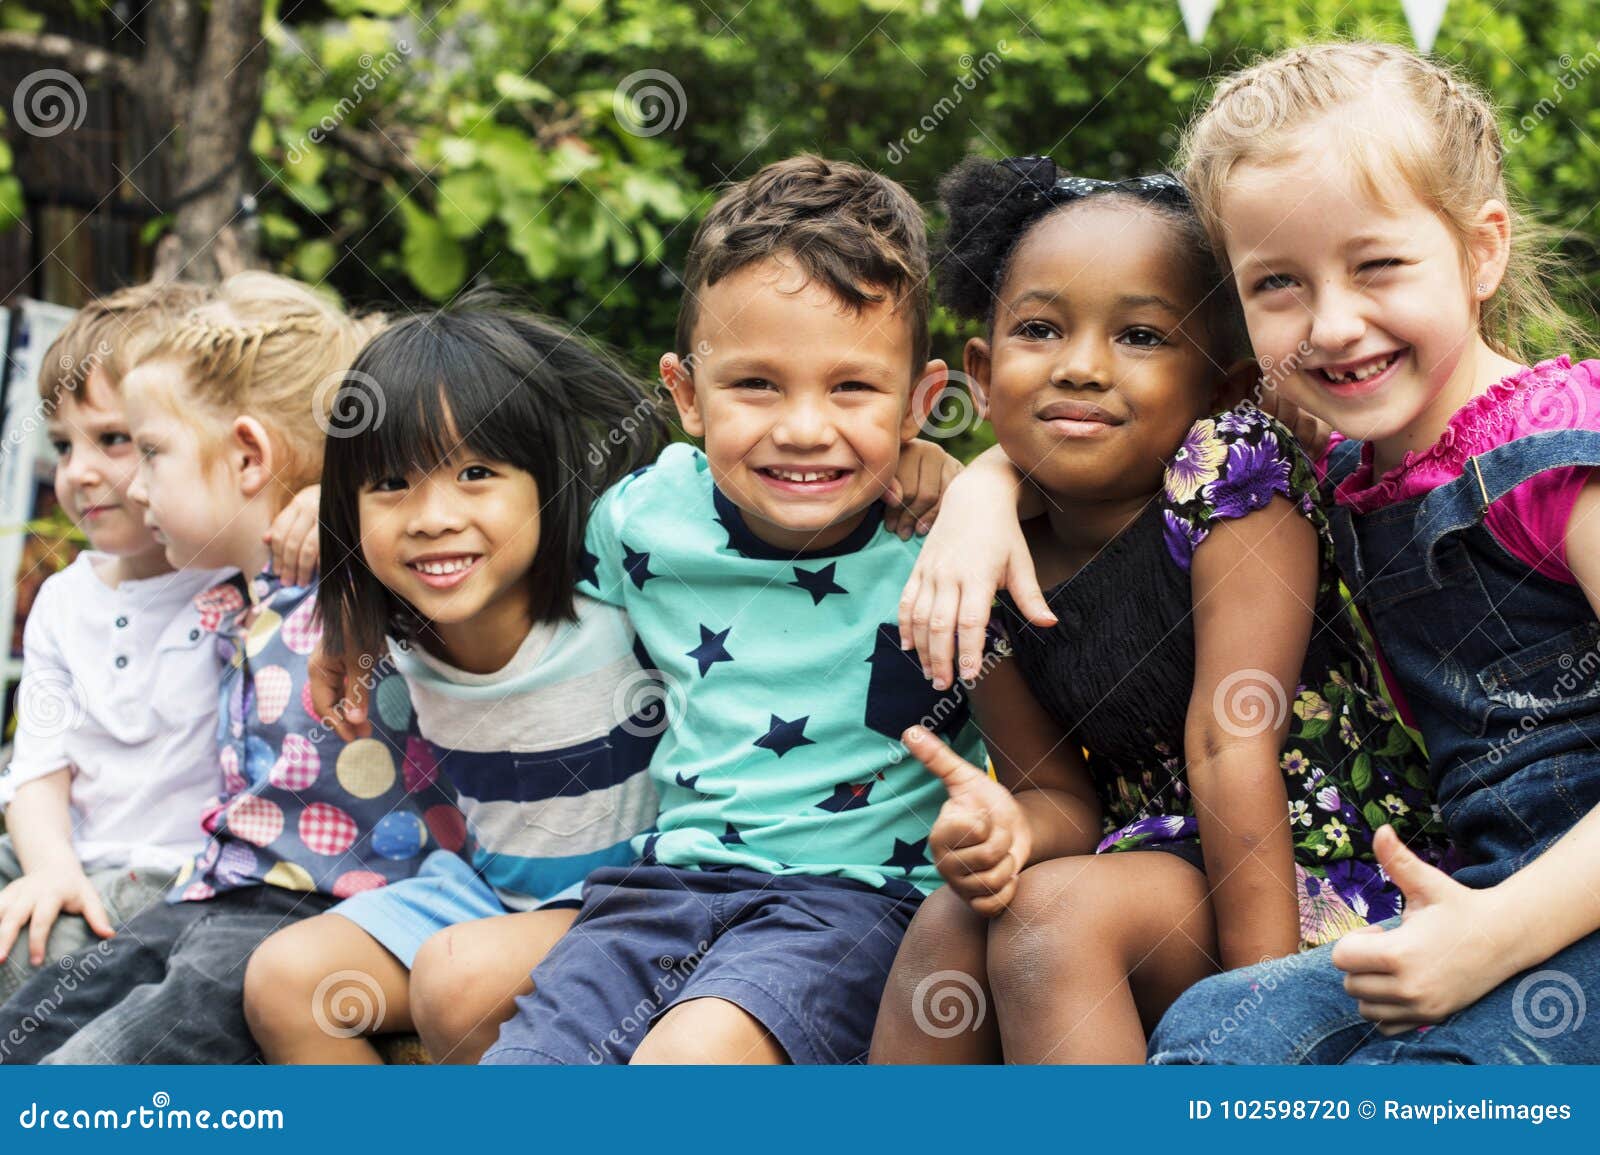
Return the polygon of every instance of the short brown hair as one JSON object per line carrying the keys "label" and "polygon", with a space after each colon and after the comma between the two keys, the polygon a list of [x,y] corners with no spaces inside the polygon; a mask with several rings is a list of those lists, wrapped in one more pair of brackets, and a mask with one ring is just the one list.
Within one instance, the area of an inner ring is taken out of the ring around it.
{"label": "short brown hair", "polygon": [[676,342],[680,357],[691,358],[699,291],[748,265],[781,254],[790,254],[806,273],[854,312],[891,296],[912,327],[914,372],[919,372],[929,356],[928,242],[925,218],[919,205],[898,182],[854,164],[803,154],[770,165],[726,191],[699,226],[689,249],[684,276],[684,296],[677,321]]}
{"label": "short brown hair", "polygon": [[204,302],[208,291],[203,285],[181,282],[151,282],[125,288],[93,301],[78,310],[50,346],[43,359],[37,383],[40,398],[57,406],[63,394],[81,393],[90,373],[98,367],[114,388],[134,362],[136,347],[156,339],[185,313]]}

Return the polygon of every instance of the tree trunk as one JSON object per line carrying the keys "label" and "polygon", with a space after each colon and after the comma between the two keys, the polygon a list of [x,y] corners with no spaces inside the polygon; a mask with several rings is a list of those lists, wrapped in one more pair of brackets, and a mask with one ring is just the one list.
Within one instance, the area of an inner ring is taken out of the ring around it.
{"label": "tree trunk", "polygon": [[0,30],[0,49],[16,49],[52,58],[77,77],[122,85],[134,98],[154,140],[161,140],[161,161],[177,194],[160,207],[173,216],[174,226],[158,247],[156,277],[213,281],[256,263],[255,236],[240,216],[243,199],[256,193],[250,137],[260,113],[264,77],[270,50],[262,35],[263,0],[211,0],[208,11],[202,0],[154,0],[148,5],[143,56],[137,62],[59,35]]}
{"label": "tree trunk", "polygon": [[263,0],[213,0],[196,72],[178,126],[183,138],[177,170],[176,257],[178,274],[186,279],[213,281],[254,261],[254,237],[240,225],[241,198],[259,191],[250,179],[254,165],[248,142],[261,108],[262,87],[269,49],[261,34]]}

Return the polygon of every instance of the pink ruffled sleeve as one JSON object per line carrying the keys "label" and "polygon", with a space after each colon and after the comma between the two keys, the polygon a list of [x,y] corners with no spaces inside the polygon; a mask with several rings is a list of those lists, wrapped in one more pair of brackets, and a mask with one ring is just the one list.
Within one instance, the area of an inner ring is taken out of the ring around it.
{"label": "pink ruffled sleeve", "polygon": [[[1592,467],[1573,467],[1547,471],[1523,483],[1491,507],[1485,518],[1486,527],[1509,553],[1546,577],[1571,584],[1577,583],[1567,563],[1565,541],[1567,526],[1579,494],[1594,471]],[[1600,431],[1600,362],[1588,361],[1573,366],[1570,372],[1545,377],[1521,399],[1513,437],[1519,437],[1566,427]]]}

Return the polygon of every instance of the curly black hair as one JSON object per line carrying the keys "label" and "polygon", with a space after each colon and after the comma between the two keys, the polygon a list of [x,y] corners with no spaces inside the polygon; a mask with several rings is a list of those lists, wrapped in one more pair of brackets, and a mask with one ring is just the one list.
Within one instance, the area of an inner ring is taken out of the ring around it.
{"label": "curly black hair", "polygon": [[939,195],[948,222],[939,237],[934,264],[937,300],[959,316],[992,326],[997,292],[1022,241],[1043,220],[1088,198],[1118,197],[1137,207],[1158,213],[1172,225],[1180,249],[1191,262],[1200,284],[1207,286],[1204,306],[1208,331],[1220,364],[1248,355],[1249,348],[1235,291],[1216,260],[1202,224],[1180,183],[1165,174],[1111,183],[1063,175],[1048,157],[1019,157],[998,162],[974,155],[963,161],[940,181]]}

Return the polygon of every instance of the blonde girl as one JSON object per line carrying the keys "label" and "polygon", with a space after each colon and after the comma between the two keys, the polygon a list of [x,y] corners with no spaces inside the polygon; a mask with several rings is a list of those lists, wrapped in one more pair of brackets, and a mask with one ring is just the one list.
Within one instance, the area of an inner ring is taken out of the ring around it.
{"label": "blonde girl", "polygon": [[[1591,1062],[1600,1059],[1600,1037],[1579,1022],[1600,967],[1600,617],[1600,362],[1534,357],[1529,340],[1569,342],[1573,330],[1554,305],[1504,181],[1502,141],[1487,97],[1453,70],[1393,45],[1319,44],[1279,54],[1226,80],[1184,141],[1184,173],[1206,228],[1240,295],[1254,350],[1282,394],[1338,431],[1325,464],[1340,568],[1388,666],[1398,702],[1425,739],[1444,825],[1463,863],[1452,875],[1424,863],[1383,830],[1376,851],[1406,897],[1405,916],[1289,961],[1206,979],[1173,1005],[1150,1042],[1153,1062]],[[1246,1023],[1230,1017],[1245,1000],[1253,1010]]]}

